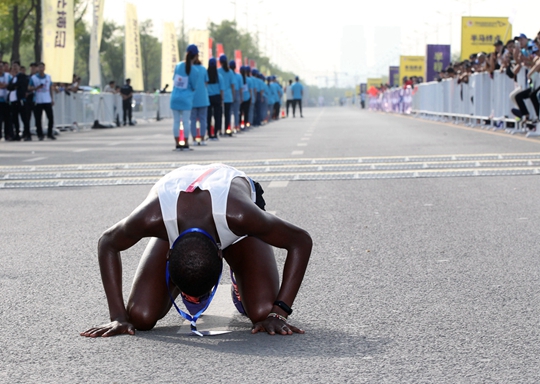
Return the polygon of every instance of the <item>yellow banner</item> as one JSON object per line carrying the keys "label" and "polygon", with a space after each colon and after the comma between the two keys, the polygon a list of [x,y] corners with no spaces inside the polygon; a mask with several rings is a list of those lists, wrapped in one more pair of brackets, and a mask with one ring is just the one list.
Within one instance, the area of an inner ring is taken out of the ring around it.
{"label": "yellow banner", "polygon": [[461,56],[461,60],[469,59],[470,54],[482,52],[491,53],[494,49],[493,45],[498,39],[504,43],[512,37],[512,26],[507,17],[462,17],[462,33]]}
{"label": "yellow banner", "polygon": [[[204,67],[208,67],[209,53],[209,30],[191,30],[189,33],[189,44],[194,44],[198,47],[199,53],[199,59]],[[182,52],[182,58],[185,54],[185,52]]]}
{"label": "yellow banner", "polygon": [[399,67],[400,84],[404,83],[402,78],[407,77],[409,80],[412,76],[421,77],[423,81],[425,77],[425,56],[400,56],[400,69]]}
{"label": "yellow banner", "polygon": [[369,89],[373,86],[377,88],[381,86],[382,80],[382,78],[368,78],[367,81],[367,89]]}
{"label": "yellow banner", "polygon": [[92,22],[92,27],[90,37],[89,67],[89,85],[94,86],[99,86],[101,89],[101,80],[100,59],[99,54],[101,41],[103,22],[103,16],[104,0],[92,0],[93,5]]}
{"label": "yellow banner", "polygon": [[163,30],[162,55],[161,80],[161,86],[162,90],[168,83],[169,87],[166,89],[172,92],[172,80],[174,76],[174,71],[176,66],[180,60],[178,52],[178,42],[174,23],[170,22],[165,22]]}
{"label": "yellow banner", "polygon": [[125,79],[131,79],[131,85],[135,91],[143,91],[144,89],[142,66],[141,51],[139,29],[136,9],[135,5],[126,2],[125,42]]}
{"label": "yellow banner", "polygon": [[43,38],[43,60],[46,65],[46,72],[50,75],[53,82],[67,83],[71,83],[74,69],[74,57],[75,53],[74,34],[74,0],[43,0],[43,12],[42,16]]}

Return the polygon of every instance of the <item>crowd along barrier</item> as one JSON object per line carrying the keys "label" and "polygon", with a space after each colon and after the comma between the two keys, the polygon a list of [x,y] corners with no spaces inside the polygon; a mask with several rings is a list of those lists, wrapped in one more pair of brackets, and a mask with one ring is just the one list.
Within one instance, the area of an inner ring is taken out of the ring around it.
{"label": "crowd along barrier", "polygon": [[[539,136],[540,132],[533,131],[521,126],[510,110],[517,107],[512,98],[516,93],[527,88],[526,71],[522,70],[518,73],[516,81],[505,74],[495,70],[494,74],[482,73],[470,75],[468,83],[458,83],[457,79],[446,79],[440,82],[431,82],[420,84],[413,88],[388,90],[376,97],[369,97],[369,109],[397,113],[412,114],[422,118],[494,129],[494,130],[503,129],[512,134],[518,132],[525,133],[529,136]],[[525,100],[531,119],[536,119],[537,117],[530,99]]]}

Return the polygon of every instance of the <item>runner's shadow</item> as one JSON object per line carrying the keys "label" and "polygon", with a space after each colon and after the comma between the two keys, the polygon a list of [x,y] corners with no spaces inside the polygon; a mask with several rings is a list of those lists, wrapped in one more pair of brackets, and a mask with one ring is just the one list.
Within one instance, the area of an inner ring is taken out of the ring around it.
{"label": "runner's shadow", "polygon": [[[168,343],[171,348],[177,348],[193,347],[220,353],[243,355],[279,357],[289,356],[300,357],[317,357],[321,356],[370,358],[383,352],[390,343],[390,339],[377,338],[355,334],[333,329],[307,327],[308,331],[304,335],[296,334],[290,336],[270,335],[263,333],[253,335],[250,333],[251,325],[244,322],[235,326],[228,326],[231,333],[215,336],[200,337],[195,335],[184,333],[186,329],[182,329],[183,333],[179,334],[180,326],[159,326],[148,332],[137,332],[135,336],[159,343]],[[201,331],[206,328],[200,327]]]}

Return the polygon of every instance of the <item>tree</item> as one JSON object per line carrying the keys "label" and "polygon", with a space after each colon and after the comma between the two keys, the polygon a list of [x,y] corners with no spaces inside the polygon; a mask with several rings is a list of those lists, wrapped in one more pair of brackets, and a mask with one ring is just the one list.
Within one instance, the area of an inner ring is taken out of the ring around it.
{"label": "tree", "polygon": [[105,20],[103,26],[102,39],[100,53],[100,60],[102,68],[102,74],[106,82],[113,80],[120,84],[124,82],[124,28],[119,26],[115,22]]}
{"label": "tree", "polygon": [[20,54],[21,44],[30,42],[32,38],[32,30],[27,21],[35,7],[35,0],[2,0],[2,6],[0,16],[0,56],[3,56],[9,52],[11,53],[11,61],[20,60]]}
{"label": "tree", "polygon": [[141,57],[142,61],[143,73],[144,90],[152,90],[153,88],[160,89],[161,62],[161,44],[156,37],[152,35],[153,27],[153,21],[149,19],[140,23],[140,28]]}

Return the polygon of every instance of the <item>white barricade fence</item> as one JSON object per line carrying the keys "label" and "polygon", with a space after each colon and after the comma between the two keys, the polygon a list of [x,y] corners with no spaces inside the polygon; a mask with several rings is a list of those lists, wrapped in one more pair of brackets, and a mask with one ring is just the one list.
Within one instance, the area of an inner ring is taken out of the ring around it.
{"label": "white barricade fence", "polygon": [[[104,125],[112,125],[122,121],[123,116],[122,99],[120,95],[108,93],[93,94],[89,93],[73,93],[69,95],[65,93],[59,93],[54,95],[54,104],[53,108],[55,128],[62,129],[79,129],[87,127],[92,127],[96,121]],[[133,113],[133,118],[139,121],[147,121],[173,117],[170,108],[170,94],[134,94],[132,103]],[[34,117],[32,114],[30,122],[30,127],[35,127]],[[43,124],[46,128],[46,118],[43,114]]]}
{"label": "white barricade fence", "polygon": [[[521,70],[518,74],[516,80],[512,79],[504,73],[496,70],[493,74],[481,73],[470,75],[468,83],[458,83],[457,79],[447,79],[440,82],[432,82],[420,84],[416,87],[416,91],[412,93],[413,100],[412,105],[412,113],[420,117],[433,119],[450,121],[472,125],[479,125],[496,129],[507,129],[509,133],[526,132],[514,118],[511,109],[517,107],[511,95],[528,88],[525,70]],[[535,118],[537,114],[527,98],[525,102],[529,110],[531,118]],[[530,136],[540,134],[535,132],[527,132]],[[513,127],[507,128],[508,123],[512,123]]]}

